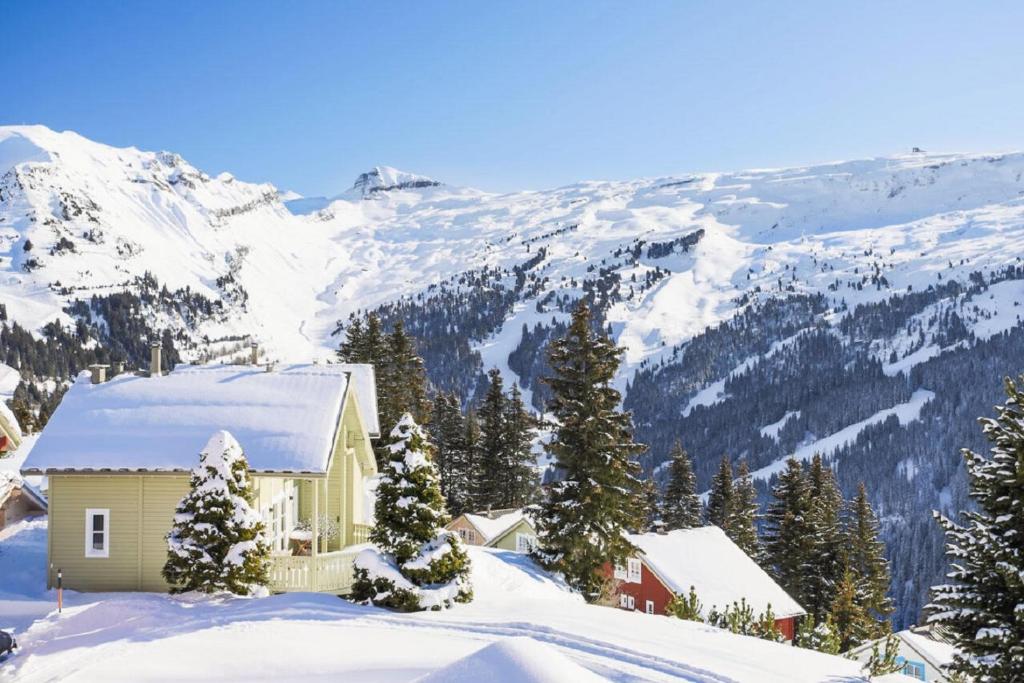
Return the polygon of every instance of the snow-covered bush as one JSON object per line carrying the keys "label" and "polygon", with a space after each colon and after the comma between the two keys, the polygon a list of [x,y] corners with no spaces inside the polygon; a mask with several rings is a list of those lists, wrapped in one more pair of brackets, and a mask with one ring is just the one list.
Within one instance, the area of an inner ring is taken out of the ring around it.
{"label": "snow-covered bush", "polygon": [[449,520],[434,464],[430,455],[432,448],[423,431],[409,414],[404,414],[391,433],[387,452],[389,456],[382,469],[376,493],[375,514],[376,522],[369,539],[375,547],[364,550],[357,556],[352,596],[355,600],[406,611],[444,608],[455,602],[468,602],[473,597],[469,578],[469,560],[456,534],[443,528]]}
{"label": "snow-covered bush", "polygon": [[251,506],[254,495],[245,457],[241,447],[231,434],[223,430],[215,433],[200,454],[199,464],[191,471],[190,490],[177,506],[172,528],[167,537],[168,555],[162,574],[171,586],[171,592],[199,591],[209,593],[225,591],[240,595],[254,595],[263,593],[268,582],[268,557],[271,549],[264,536],[264,526],[258,514]]}
{"label": "snow-covered bush", "polygon": [[720,612],[714,607],[709,611],[706,622],[711,625],[724,629],[736,634],[753,636],[777,642],[783,642],[784,638],[775,623],[776,619],[770,603],[766,606],[766,610],[759,615],[755,615],[751,606],[746,602],[745,598],[741,598],[739,602],[734,602]]}

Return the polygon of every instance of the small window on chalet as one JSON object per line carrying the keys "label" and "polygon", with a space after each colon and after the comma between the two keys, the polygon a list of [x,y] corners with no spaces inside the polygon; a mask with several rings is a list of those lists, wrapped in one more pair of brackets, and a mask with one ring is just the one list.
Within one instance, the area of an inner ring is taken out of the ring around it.
{"label": "small window on chalet", "polygon": [[627,576],[626,568],[620,564],[616,564],[614,568],[614,578],[620,580],[626,580]]}
{"label": "small window on chalet", "polygon": [[459,535],[464,542],[471,544],[475,544],[476,540],[476,536],[475,531],[471,529],[459,528],[458,531]]}
{"label": "small window on chalet", "polygon": [[628,608],[628,595],[624,593],[620,594],[619,606],[622,608]]}
{"label": "small window on chalet", "polygon": [[646,614],[653,615],[654,613],[654,602],[650,600],[646,600],[645,610]]}
{"label": "small window on chalet", "polygon": [[87,509],[85,516],[85,556],[89,558],[109,558],[110,516],[109,509]]}
{"label": "small window on chalet", "polygon": [[635,558],[629,558],[627,561],[627,581],[631,582],[640,583],[642,578],[642,565],[640,560]]}

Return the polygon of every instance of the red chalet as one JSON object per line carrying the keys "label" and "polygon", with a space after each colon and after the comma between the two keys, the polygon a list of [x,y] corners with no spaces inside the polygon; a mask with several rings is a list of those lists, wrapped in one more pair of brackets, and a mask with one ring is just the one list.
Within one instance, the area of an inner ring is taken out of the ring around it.
{"label": "red chalet", "polygon": [[757,615],[770,605],[776,616],[776,624],[787,640],[792,640],[795,634],[796,619],[807,612],[717,527],[709,526],[692,529],[630,535],[629,540],[642,551],[637,557],[628,559],[626,567],[616,567],[613,573],[617,603],[620,608],[662,615],[675,594],[687,595],[692,585],[706,613],[716,606],[720,611],[743,597]]}

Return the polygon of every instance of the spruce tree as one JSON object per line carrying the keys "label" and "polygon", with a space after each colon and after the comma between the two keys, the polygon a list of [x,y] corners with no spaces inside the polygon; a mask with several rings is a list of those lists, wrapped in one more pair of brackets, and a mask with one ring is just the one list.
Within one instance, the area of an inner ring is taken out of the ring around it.
{"label": "spruce tree", "polygon": [[761,549],[757,531],[756,520],[759,507],[757,500],[757,494],[745,459],[740,461],[737,471],[737,478],[733,486],[732,504],[729,513],[729,520],[727,524],[727,534],[747,555],[757,561],[761,558]]}
{"label": "spruce tree", "polygon": [[503,390],[503,381],[500,371],[494,368],[488,372],[488,389],[478,411],[482,436],[480,440],[478,465],[474,482],[476,487],[474,498],[478,510],[498,509],[503,507],[504,490],[507,480],[505,437],[506,400]]}
{"label": "spruce tree", "polygon": [[678,439],[674,444],[670,454],[669,480],[664,492],[662,511],[662,517],[667,530],[695,528],[701,525],[701,503],[696,491],[696,481],[691,461]]}
{"label": "spruce tree", "polygon": [[520,508],[534,501],[538,491],[539,479],[533,445],[536,421],[525,407],[518,384],[514,384],[505,403],[506,411],[504,422],[504,463],[506,468],[503,507]]}
{"label": "spruce tree", "polygon": [[545,380],[554,394],[547,408],[557,422],[553,436],[545,447],[553,462],[554,480],[549,486],[547,498],[536,509],[539,547],[538,558],[549,568],[562,573],[570,585],[580,591],[591,601],[599,598],[603,580],[599,572],[605,564],[622,565],[636,550],[622,533],[636,518],[636,512],[643,504],[637,457],[645,448],[633,441],[631,416],[620,410],[621,395],[612,385],[622,352],[604,335],[593,331],[589,308],[582,302],[575,310],[565,336],[552,342],[549,348],[549,363],[554,375]]}
{"label": "spruce tree", "polygon": [[643,505],[636,521],[630,530],[639,533],[645,533],[663,527],[663,516],[661,500],[657,486],[653,478],[642,479],[642,491]]}
{"label": "spruce tree", "polygon": [[208,593],[226,591],[240,595],[250,595],[265,591],[268,580],[268,559],[271,549],[265,539],[263,522],[252,506],[254,494],[246,459],[240,446],[231,434],[225,431],[217,431],[200,454],[199,463],[191,472],[189,490],[176,507],[173,525],[167,537],[168,554],[162,573],[174,593],[197,591]]}
{"label": "spruce tree", "polygon": [[734,492],[733,487],[733,473],[731,463],[727,456],[723,456],[716,474],[712,481],[711,489],[708,496],[706,515],[709,524],[717,526],[727,533],[732,516]]}
{"label": "spruce tree", "polygon": [[826,614],[822,620],[816,623],[814,619],[809,615],[803,618],[795,638],[795,646],[835,655],[840,653],[842,645],[838,631],[833,622],[830,614]]}
{"label": "spruce tree", "polygon": [[459,478],[467,473],[460,471],[461,457],[465,428],[458,398],[453,392],[438,394],[434,397],[431,422],[428,428],[435,447],[435,460],[439,476],[442,493],[445,497],[448,509],[454,514],[460,513],[460,491]]}
{"label": "spruce tree", "polygon": [[463,511],[477,511],[482,509],[477,498],[478,487],[476,481],[479,474],[481,455],[481,446],[482,434],[476,412],[470,407],[465,419],[465,429],[462,443],[461,460],[459,468],[461,473],[460,479],[461,500]]}
{"label": "spruce tree", "polygon": [[845,566],[844,545],[842,522],[843,499],[833,471],[819,454],[815,454],[808,475],[811,495],[810,524],[814,545],[814,553],[811,559],[812,570],[809,577],[806,609],[812,614],[816,622],[821,622],[829,612],[836,595],[838,584]]}
{"label": "spruce tree", "polygon": [[892,631],[888,619],[893,610],[892,602],[888,595],[890,580],[889,566],[884,556],[885,546],[879,539],[879,528],[873,511],[868,501],[865,487],[862,481],[850,507],[843,542],[843,552],[846,558],[846,564],[856,576],[858,600],[872,620],[870,631],[870,637],[880,637]]}
{"label": "spruce tree", "polygon": [[773,501],[769,504],[765,519],[765,561],[770,572],[782,587],[795,599],[802,604],[808,602],[813,553],[815,549],[809,517],[811,499],[808,481],[800,462],[790,457],[786,462],[786,469],[780,474],[772,492]]}
{"label": "spruce tree", "polygon": [[840,643],[840,651],[844,652],[865,642],[875,637],[875,633],[873,621],[859,598],[857,584],[857,577],[851,569],[847,568],[843,573],[836,588],[836,592],[829,616],[836,629]]}
{"label": "spruce tree", "polygon": [[998,683],[1024,680],[1024,396],[1022,375],[1017,382],[1005,379],[1006,402],[996,408],[997,417],[979,419],[984,435],[991,443],[990,458],[964,449],[963,456],[976,509],[963,513],[963,525],[935,513],[947,539],[947,554],[951,564],[950,583],[934,587],[930,620],[948,629],[955,639],[958,652],[951,667],[952,671],[979,681]]}
{"label": "spruce tree", "polygon": [[381,471],[375,504],[375,525],[369,537],[374,547],[362,551],[356,558],[352,596],[355,600],[405,611],[444,608],[455,602],[467,602],[473,597],[469,577],[469,560],[457,534],[444,528],[450,520],[445,507],[433,461],[432,445],[410,414],[405,413],[391,433],[388,442],[389,457]]}

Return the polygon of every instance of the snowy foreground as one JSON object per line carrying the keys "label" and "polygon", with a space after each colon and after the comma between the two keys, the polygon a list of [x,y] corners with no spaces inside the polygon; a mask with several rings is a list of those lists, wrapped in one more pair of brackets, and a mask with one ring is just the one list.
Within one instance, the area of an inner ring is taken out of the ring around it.
{"label": "snowy foreground", "polygon": [[[698,624],[586,605],[522,556],[502,551],[471,549],[476,601],[443,613],[396,614],[375,608],[352,605],[330,595],[291,594],[262,599],[215,599],[127,593],[67,595],[63,615],[53,613],[53,595],[34,585],[45,564],[45,521],[22,523],[0,534],[0,626],[16,628],[22,650],[0,667],[0,679],[24,681],[277,680],[563,682],[613,681],[780,682],[864,680],[856,662],[731,634]],[[910,680],[891,675],[886,681]]]}

